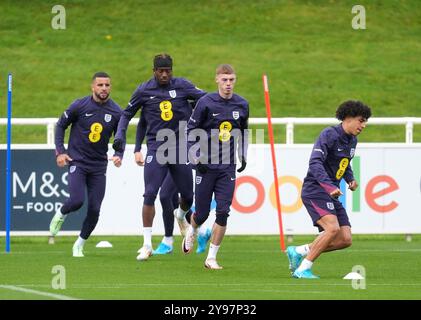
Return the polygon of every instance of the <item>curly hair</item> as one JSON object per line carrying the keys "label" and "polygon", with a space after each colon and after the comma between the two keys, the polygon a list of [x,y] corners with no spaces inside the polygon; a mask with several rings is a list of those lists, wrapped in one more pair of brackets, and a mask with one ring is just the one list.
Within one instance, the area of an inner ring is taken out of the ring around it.
{"label": "curly hair", "polygon": [[340,105],[336,111],[336,118],[341,121],[348,117],[356,117],[361,116],[366,120],[371,117],[371,108],[360,101],[354,100],[349,100],[344,102]]}

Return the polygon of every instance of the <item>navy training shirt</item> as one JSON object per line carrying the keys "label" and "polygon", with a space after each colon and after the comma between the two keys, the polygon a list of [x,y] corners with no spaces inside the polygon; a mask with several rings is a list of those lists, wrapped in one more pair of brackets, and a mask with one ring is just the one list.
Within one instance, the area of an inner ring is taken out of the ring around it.
{"label": "navy training shirt", "polygon": [[340,182],[343,177],[347,183],[354,180],[353,172],[349,163],[354,156],[358,138],[345,132],[341,124],[335,126],[329,127],[323,130],[314,145],[310,158],[308,171],[303,183],[302,196],[314,195],[326,192],[330,194],[331,192],[340,187]]}
{"label": "navy training shirt", "polygon": [[[57,123],[55,137],[56,155],[67,153],[73,160],[89,166],[107,165],[108,157],[107,159],[108,145],[112,134],[116,132],[122,111],[118,104],[109,98],[104,104],[97,103],[91,95],[74,101],[64,113],[62,114]],[[67,152],[64,146],[64,140],[65,130],[71,125],[68,147]],[[117,157],[122,155],[116,152]]]}
{"label": "navy training shirt", "polygon": [[123,140],[125,145],[127,128],[131,119],[140,108],[147,127],[146,131],[147,143],[147,147],[149,151],[156,151],[163,142],[156,139],[158,132],[163,129],[170,129],[176,137],[178,143],[179,131],[179,125],[185,122],[184,126],[181,127],[182,138],[184,139],[184,127],[188,120],[192,112],[192,108],[188,100],[197,100],[207,93],[196,87],[186,79],[173,77],[167,85],[162,86],[155,78],[151,78],[150,80],[139,85],[133,94],[127,107],[123,112],[121,119],[119,123],[117,133],[115,138]]}
{"label": "navy training shirt", "polygon": [[[188,147],[189,153],[195,162],[200,161],[207,164],[207,167],[213,170],[235,169],[236,161],[236,151],[238,151],[240,159],[247,156],[248,138],[247,134],[249,113],[249,106],[248,101],[235,93],[230,99],[225,99],[216,92],[207,94],[200,99],[198,101],[191,117],[187,125]],[[194,139],[195,131],[199,134],[195,129],[203,129],[202,134],[206,134],[206,139],[200,138]]]}

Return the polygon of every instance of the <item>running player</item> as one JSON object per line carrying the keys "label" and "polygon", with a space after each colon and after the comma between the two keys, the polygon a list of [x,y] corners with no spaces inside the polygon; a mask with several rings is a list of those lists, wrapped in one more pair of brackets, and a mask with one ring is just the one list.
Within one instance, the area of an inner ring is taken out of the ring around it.
{"label": "running player", "polygon": [[[207,257],[205,261],[205,267],[211,269],[222,269],[215,258],[225,235],[226,227],[235,187],[236,171],[236,151],[238,150],[241,166],[236,172],[242,172],[246,166],[247,135],[249,112],[249,104],[245,99],[233,92],[236,81],[236,74],[231,65],[224,64],[217,67],[216,72],[216,82],[218,86],[218,92],[207,94],[199,100],[188,123],[187,129],[189,152],[192,162],[196,164],[195,193],[195,201],[196,211],[191,218],[191,224],[182,243],[182,251],[187,254],[191,252],[193,248],[198,229],[208,219],[213,193],[217,204],[216,209],[216,218],[213,226],[211,241]],[[200,138],[196,144],[196,137]]]}
{"label": "running player", "polygon": [[113,146],[116,151],[124,152],[126,137],[126,131],[130,120],[140,108],[144,115],[147,126],[146,132],[147,142],[147,152],[144,173],[145,191],[142,211],[144,243],[136,260],[147,260],[152,254],[152,226],[155,213],[154,204],[158,191],[169,171],[180,194],[180,203],[175,213],[183,236],[188,225],[185,215],[189,210],[193,202],[193,190],[192,171],[187,162],[187,146],[184,132],[186,124],[192,112],[189,100],[197,100],[206,93],[185,79],[173,77],[172,72],[173,60],[168,54],[160,54],[154,57],[153,68],[154,77],[140,85],[135,91],[121,117]]}
{"label": "running player", "polygon": [[[83,250],[85,242],[90,236],[98,222],[101,205],[105,194],[108,144],[112,134],[116,131],[122,110],[114,101],[109,98],[111,87],[111,78],[106,72],[98,72],[93,76],[91,85],[92,95],[74,101],[58,120],[55,133],[56,159],[58,167],[68,166],[68,183],[70,197],[54,215],[50,224],[50,232],[53,237],[58,233],[67,215],[81,208],[85,199],[85,193],[87,189],[88,203],[87,213],[79,236],[73,246],[73,257],[84,257]],[[111,159],[116,167],[120,168],[122,153],[116,152]],[[64,140],[65,130],[71,125],[68,149],[64,148]]]}
{"label": "running player", "polygon": [[313,275],[311,268],[314,262],[322,253],[346,248],[352,245],[351,226],[347,213],[338,198],[342,193],[340,189],[340,182],[343,178],[351,191],[355,191],[359,184],[354,178],[350,163],[355,154],[357,142],[357,137],[363,130],[371,114],[371,109],[360,101],[350,101],[341,104],[336,111],[336,118],[343,122],[335,126],[329,127],[323,130],[314,145],[309,163],[309,168],[303,184],[301,198],[314,224],[321,232],[312,243],[299,246],[291,246],[287,248],[287,253],[293,278],[316,279],[320,277]]}

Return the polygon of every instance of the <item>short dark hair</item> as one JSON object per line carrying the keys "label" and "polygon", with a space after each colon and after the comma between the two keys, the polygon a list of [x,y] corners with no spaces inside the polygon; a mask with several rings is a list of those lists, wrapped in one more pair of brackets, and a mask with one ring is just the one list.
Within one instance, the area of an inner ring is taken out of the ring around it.
{"label": "short dark hair", "polygon": [[170,55],[165,53],[163,53],[156,55],[154,58],[153,65],[154,63],[154,70],[158,69],[159,68],[170,68],[172,69],[173,62],[171,57]]}
{"label": "short dark hair", "polygon": [[354,100],[349,100],[344,102],[340,105],[336,111],[336,118],[341,121],[348,117],[356,117],[361,116],[366,120],[371,117],[371,108],[360,101]]}
{"label": "short dark hair", "polygon": [[105,72],[97,72],[93,75],[92,80],[92,81],[99,77],[100,78],[110,78],[110,76]]}

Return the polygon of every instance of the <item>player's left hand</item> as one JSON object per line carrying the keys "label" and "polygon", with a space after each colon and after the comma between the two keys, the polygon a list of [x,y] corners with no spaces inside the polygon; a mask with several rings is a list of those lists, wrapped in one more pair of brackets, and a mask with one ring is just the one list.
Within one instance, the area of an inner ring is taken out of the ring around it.
{"label": "player's left hand", "polygon": [[120,167],[122,163],[122,162],[121,158],[117,156],[114,156],[108,159],[111,161],[113,161],[113,163],[116,167]]}
{"label": "player's left hand", "polygon": [[123,140],[121,139],[115,139],[112,146],[115,151],[122,153],[124,151],[123,146]]}
{"label": "player's left hand", "polygon": [[348,183],[349,187],[348,187],[351,191],[355,191],[358,187],[358,184],[356,180],[354,180]]}
{"label": "player's left hand", "polygon": [[239,173],[241,173],[246,167],[247,163],[244,157],[242,157],[241,163],[241,167],[236,171]]}

